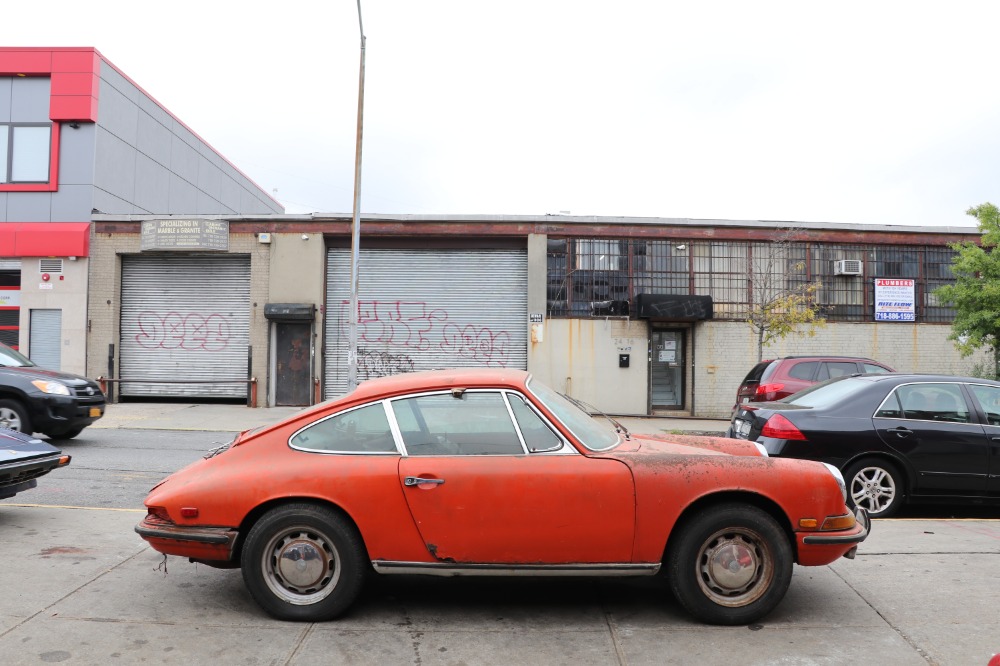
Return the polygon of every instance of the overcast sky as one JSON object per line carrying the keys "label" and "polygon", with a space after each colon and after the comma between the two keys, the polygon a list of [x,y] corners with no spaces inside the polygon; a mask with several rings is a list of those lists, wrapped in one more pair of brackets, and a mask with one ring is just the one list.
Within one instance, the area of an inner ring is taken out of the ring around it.
{"label": "overcast sky", "polygon": [[[997,84],[999,3],[991,1],[696,2],[669,0],[504,0],[361,0],[367,42],[362,187],[362,213],[607,215],[926,225],[975,225],[964,211],[987,200],[1000,205],[1000,88]],[[286,1],[175,0],[166,2],[48,0],[43,3],[15,2],[3,10],[7,46],[93,46],[292,212],[352,212],[360,41],[356,0]]]}

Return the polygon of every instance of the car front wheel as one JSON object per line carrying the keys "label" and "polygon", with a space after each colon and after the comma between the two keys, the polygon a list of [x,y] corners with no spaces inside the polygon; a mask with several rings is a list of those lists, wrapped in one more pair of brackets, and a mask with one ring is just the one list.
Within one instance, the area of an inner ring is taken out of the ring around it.
{"label": "car front wheel", "polygon": [[33,432],[28,415],[21,403],[14,400],[4,399],[0,401],[0,427],[23,432],[30,435]]}
{"label": "car front wheel", "polygon": [[707,623],[725,625],[747,624],[763,618],[782,600],[790,583],[793,560],[791,545],[785,532],[774,518],[760,508],[739,504],[723,504],[707,508],[685,521],[671,539],[665,564],[670,585],[675,597],[690,614]]}
{"label": "car front wheel", "polygon": [[891,464],[875,459],[866,459],[852,464],[845,469],[844,476],[848,491],[848,499],[852,507],[858,506],[864,508],[872,518],[888,517],[896,513],[902,505],[904,494],[900,475]]}
{"label": "car front wheel", "polygon": [[355,527],[338,513],[328,508],[306,504],[291,504],[271,510],[260,519],[250,531],[243,549],[241,563],[243,578],[252,596],[267,613],[278,619],[311,622],[330,620],[344,613],[360,593],[368,569],[363,542]]}

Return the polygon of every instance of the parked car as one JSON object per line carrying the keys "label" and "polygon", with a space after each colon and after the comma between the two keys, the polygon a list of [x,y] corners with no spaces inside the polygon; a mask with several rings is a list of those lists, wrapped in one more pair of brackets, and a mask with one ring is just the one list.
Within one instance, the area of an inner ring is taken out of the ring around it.
{"label": "parked car", "polygon": [[14,496],[18,493],[36,487],[38,478],[59,467],[70,464],[71,456],[62,454],[60,450],[40,440],[16,431],[0,428],[0,499],[6,499]]}
{"label": "parked car", "polygon": [[837,377],[855,374],[895,372],[891,367],[871,359],[856,357],[822,356],[789,356],[759,362],[751,369],[738,388],[734,412],[742,404],[749,402],[762,402],[779,400],[816,383]]}
{"label": "parked car", "polygon": [[135,529],[156,551],[219,567],[239,566],[252,597],[270,614],[282,620],[323,621],[344,613],[359,593],[367,574],[643,576],[664,572],[682,606],[702,621],[724,624],[750,623],[770,612],[785,595],[794,563],[819,566],[853,554],[868,532],[867,516],[847,509],[842,476],[833,468],[808,461],[768,460],[759,446],[724,438],[631,436],[620,424],[607,428],[574,403],[521,371],[484,369],[419,372],[367,381],[347,396],[301,412],[277,424],[246,432],[155,486],[145,501],[147,515]]}
{"label": "parked car", "polygon": [[70,439],[78,435],[84,428],[103,416],[106,406],[105,396],[95,381],[74,374],[41,368],[19,352],[0,342],[0,427],[27,433],[40,432],[53,439]]}
{"label": "parked car", "polygon": [[780,401],[742,405],[733,417],[730,430],[736,437],[762,444],[771,456],[821,461],[838,467],[846,478],[850,504],[864,508],[872,518],[894,515],[905,502],[983,503],[1000,501],[1000,458],[997,454],[997,443],[1000,439],[1000,382],[940,375],[884,374],[841,378],[818,384]]}

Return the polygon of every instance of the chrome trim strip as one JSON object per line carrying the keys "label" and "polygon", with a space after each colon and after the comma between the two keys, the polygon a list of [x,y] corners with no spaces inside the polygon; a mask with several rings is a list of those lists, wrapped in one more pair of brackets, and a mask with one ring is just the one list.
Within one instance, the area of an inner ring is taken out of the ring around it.
{"label": "chrome trim strip", "polygon": [[635,564],[601,563],[591,564],[522,565],[504,564],[467,564],[412,562],[373,560],[372,565],[376,572],[383,574],[416,574],[442,576],[532,576],[546,577],[567,576],[601,576],[616,577],[649,576],[656,575],[661,567],[661,563]]}

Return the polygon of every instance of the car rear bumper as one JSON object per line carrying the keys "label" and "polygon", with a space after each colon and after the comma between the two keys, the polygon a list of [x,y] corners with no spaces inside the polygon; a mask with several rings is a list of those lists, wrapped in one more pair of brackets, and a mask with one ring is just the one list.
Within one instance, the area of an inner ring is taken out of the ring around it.
{"label": "car rear bumper", "polygon": [[238,533],[235,528],[219,527],[181,526],[147,517],[135,527],[136,533],[148,542],[153,549],[166,555],[185,557],[195,560],[208,560],[231,561]]}

